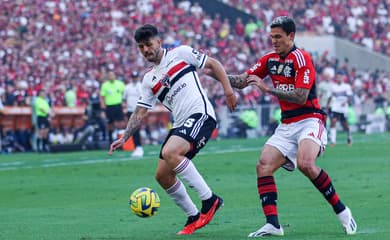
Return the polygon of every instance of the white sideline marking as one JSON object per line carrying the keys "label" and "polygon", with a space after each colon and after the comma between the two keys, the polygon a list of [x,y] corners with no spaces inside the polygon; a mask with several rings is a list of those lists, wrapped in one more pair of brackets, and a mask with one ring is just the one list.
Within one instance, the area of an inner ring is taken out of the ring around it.
{"label": "white sideline marking", "polygon": [[23,162],[17,161],[13,162],[10,162],[0,163],[0,167],[5,166],[19,165],[23,165]]}
{"label": "white sideline marking", "polygon": [[[52,162],[49,160],[42,160],[42,163],[35,166],[29,166],[25,165],[24,166],[25,162],[16,162],[0,163],[0,172],[7,171],[27,169],[48,168],[53,167],[82,165],[104,163],[109,163],[122,162],[142,160],[145,158],[117,157],[114,156],[110,158],[102,158],[90,160],[70,161],[65,161],[58,159],[54,160],[57,162]],[[217,150],[210,148],[199,153],[198,155],[212,154],[221,154],[237,152],[241,152],[260,151],[262,147],[257,147],[255,148],[233,148],[229,149]],[[154,151],[150,151],[145,157],[158,157],[159,152]]]}

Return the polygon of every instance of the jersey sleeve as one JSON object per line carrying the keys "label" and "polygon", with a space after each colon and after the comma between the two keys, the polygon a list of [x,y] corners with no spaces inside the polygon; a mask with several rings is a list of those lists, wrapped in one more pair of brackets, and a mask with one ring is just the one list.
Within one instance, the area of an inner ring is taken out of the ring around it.
{"label": "jersey sleeve", "polygon": [[137,102],[137,106],[143,107],[149,109],[153,108],[154,104],[155,105],[157,98],[153,93],[150,86],[148,86],[147,82],[147,75],[145,75],[143,80],[142,83],[140,96]]}
{"label": "jersey sleeve", "polygon": [[315,81],[315,77],[316,77],[314,65],[313,66],[311,58],[306,52],[305,54],[301,51],[295,51],[294,53],[295,57],[295,61],[294,61],[296,72],[296,77],[295,88],[311,89]]}
{"label": "jersey sleeve", "polygon": [[250,75],[255,75],[261,78],[265,78],[268,74],[267,64],[268,56],[269,55],[266,55],[264,56],[258,60],[256,64],[255,64],[246,71],[247,74]]}
{"label": "jersey sleeve", "polygon": [[178,54],[188,63],[200,69],[204,68],[205,64],[207,60],[207,55],[189,46],[184,45],[177,48]]}

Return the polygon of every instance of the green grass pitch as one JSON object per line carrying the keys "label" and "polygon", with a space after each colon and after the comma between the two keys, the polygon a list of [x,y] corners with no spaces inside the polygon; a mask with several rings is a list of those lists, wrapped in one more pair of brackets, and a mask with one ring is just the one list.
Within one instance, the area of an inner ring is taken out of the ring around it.
{"label": "green grass pitch", "polygon": [[[51,154],[26,154],[0,155],[0,240],[57,239],[97,239],[146,239],[247,239],[247,234],[265,224],[257,192],[255,166],[265,138],[256,139],[211,141],[194,160],[195,164],[213,190],[224,198],[225,203],[212,222],[204,228],[197,231],[191,236],[177,236],[176,232],[180,230],[187,219],[182,212],[159,186],[154,178],[159,146],[145,146],[146,156],[140,160],[132,159],[129,152],[115,152],[113,156],[108,156],[106,151],[91,151]],[[390,135],[387,133],[374,135],[354,135],[354,146],[348,147],[345,143],[345,135],[339,133],[338,146],[328,147],[324,155],[317,160],[318,165],[328,172],[342,201],[350,207],[358,224],[358,233],[353,236],[346,236],[333,212],[322,196],[299,171],[290,172],[280,169],[276,174],[280,220],[285,229],[285,236],[271,239],[355,239],[390,239]],[[161,198],[161,206],[157,215],[147,219],[140,218],[131,213],[128,203],[129,196],[133,190],[146,185],[156,190]],[[188,189],[195,203],[200,207],[200,202],[192,190]]]}

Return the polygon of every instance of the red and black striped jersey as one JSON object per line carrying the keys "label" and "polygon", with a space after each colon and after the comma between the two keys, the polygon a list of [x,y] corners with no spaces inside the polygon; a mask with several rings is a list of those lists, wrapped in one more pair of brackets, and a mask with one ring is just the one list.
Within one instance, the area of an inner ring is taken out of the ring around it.
{"label": "red and black striped jersey", "polygon": [[299,121],[303,119],[314,117],[324,120],[324,114],[321,110],[317,97],[315,83],[316,75],[314,66],[311,57],[307,52],[294,46],[292,50],[284,57],[281,56],[275,52],[271,52],[260,58],[256,64],[246,71],[248,75],[256,75],[263,79],[268,75],[271,79],[275,88],[285,91],[291,91],[297,88],[309,89],[310,91],[307,101],[302,105],[286,101],[279,99],[280,106],[282,111],[282,123],[289,123]]}

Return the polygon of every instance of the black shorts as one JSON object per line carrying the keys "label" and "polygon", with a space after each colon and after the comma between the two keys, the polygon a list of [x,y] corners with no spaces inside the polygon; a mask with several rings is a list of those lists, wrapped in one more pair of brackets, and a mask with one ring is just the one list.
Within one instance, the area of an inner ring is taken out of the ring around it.
{"label": "black shorts", "polygon": [[38,129],[43,129],[50,128],[50,123],[48,119],[48,117],[46,117],[38,116],[37,121],[37,125]]}
{"label": "black shorts", "polygon": [[335,119],[342,121],[340,122],[345,122],[347,121],[346,117],[343,113],[331,111],[330,114],[330,118],[332,119],[337,118]]}
{"label": "black shorts", "polygon": [[112,123],[115,121],[123,121],[124,119],[124,115],[122,107],[122,105],[120,104],[116,105],[114,105],[106,106],[106,111],[105,109],[106,116],[108,120],[108,123]]}
{"label": "black shorts", "polygon": [[216,127],[216,121],[211,116],[198,113],[192,115],[185,121],[183,125],[176,128],[172,128],[169,132],[161,148],[160,154],[160,158],[163,159],[161,152],[169,138],[174,135],[181,137],[187,140],[191,145],[191,149],[184,155],[191,160],[200,150],[200,149],[204,147],[211,136],[212,132]]}

